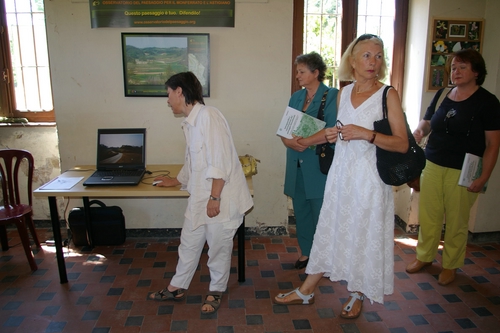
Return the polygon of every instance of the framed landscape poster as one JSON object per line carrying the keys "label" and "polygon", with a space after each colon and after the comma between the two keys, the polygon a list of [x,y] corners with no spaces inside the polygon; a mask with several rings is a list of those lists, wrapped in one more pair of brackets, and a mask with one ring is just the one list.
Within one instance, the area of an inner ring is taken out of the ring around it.
{"label": "framed landscape poster", "polygon": [[125,96],[155,97],[167,95],[164,83],[169,77],[180,72],[190,71],[194,73],[202,85],[204,97],[210,97],[210,65],[209,34],[201,34],[145,33],[122,33],[122,50]]}
{"label": "framed landscape poster", "polygon": [[431,30],[432,34],[429,56],[428,60],[429,66],[427,74],[428,76],[428,82],[427,91],[435,91],[447,86],[451,85],[449,74],[446,70],[446,64],[448,60],[448,56],[454,52],[464,49],[472,48],[480,52],[482,51],[482,45],[484,26],[484,20],[480,19],[470,19],[462,20],[447,18],[435,18],[432,22]]}

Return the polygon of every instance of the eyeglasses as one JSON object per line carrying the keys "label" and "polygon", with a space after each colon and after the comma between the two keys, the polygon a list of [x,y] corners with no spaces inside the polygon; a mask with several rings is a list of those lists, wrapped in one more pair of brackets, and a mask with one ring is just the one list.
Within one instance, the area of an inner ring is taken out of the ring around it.
{"label": "eyeglasses", "polygon": [[446,125],[446,132],[448,135],[449,131],[449,119],[453,117],[457,114],[457,112],[456,110],[452,108],[446,113],[444,121],[445,121]]}
{"label": "eyeglasses", "polygon": [[375,38],[379,39],[381,41],[380,37],[376,35],[372,34],[364,34],[360,36],[356,39],[356,41],[353,46],[352,51],[356,45],[361,41],[370,39]]}
{"label": "eyeglasses", "polygon": [[340,120],[337,120],[336,122],[336,126],[338,130],[338,134],[339,138],[343,141],[344,139],[342,133],[340,131],[344,125],[343,124]]}

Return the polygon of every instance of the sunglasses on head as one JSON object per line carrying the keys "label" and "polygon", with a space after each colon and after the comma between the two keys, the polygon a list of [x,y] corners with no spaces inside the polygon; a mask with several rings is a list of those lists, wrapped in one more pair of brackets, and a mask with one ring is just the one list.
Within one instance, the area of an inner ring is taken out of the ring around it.
{"label": "sunglasses on head", "polygon": [[364,34],[360,36],[356,39],[355,45],[354,43],[353,48],[361,41],[368,40],[374,38],[376,38],[380,40],[380,37],[376,35],[372,34]]}

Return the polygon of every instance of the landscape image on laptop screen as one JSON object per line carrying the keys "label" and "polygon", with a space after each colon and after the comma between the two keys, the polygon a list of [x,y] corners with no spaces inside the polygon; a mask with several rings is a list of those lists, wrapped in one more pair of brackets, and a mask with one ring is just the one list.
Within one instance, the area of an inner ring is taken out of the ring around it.
{"label": "landscape image on laptop screen", "polygon": [[143,149],[144,139],[142,133],[121,133],[119,134],[101,134],[99,139],[98,154],[98,164],[141,164],[143,160]]}

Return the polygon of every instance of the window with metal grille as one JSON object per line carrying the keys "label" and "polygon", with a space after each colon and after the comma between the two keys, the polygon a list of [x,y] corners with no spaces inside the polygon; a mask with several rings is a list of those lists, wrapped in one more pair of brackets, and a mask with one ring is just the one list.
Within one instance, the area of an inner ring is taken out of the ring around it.
{"label": "window with metal grille", "polygon": [[2,6],[2,43],[1,58],[3,66],[3,81],[0,85],[1,95],[1,112],[3,116],[22,118],[37,122],[44,121],[54,121],[52,90],[51,86],[43,0],[2,0]]}
{"label": "window with metal grille", "polygon": [[[334,87],[340,87],[336,74],[343,51],[353,39],[365,33],[371,33],[380,36],[384,42],[385,54],[389,69],[389,74],[384,83],[395,85],[400,93],[402,89],[408,10],[408,0],[294,0],[294,33],[293,42],[294,58],[300,54],[315,51],[321,54],[328,67],[325,84]],[[292,92],[300,88],[292,82]],[[301,23],[298,19],[300,15],[304,16]],[[296,46],[299,42],[302,46],[302,50]],[[302,23],[303,27],[295,26]]]}
{"label": "window with metal grille", "polygon": [[[395,0],[358,0],[357,31],[357,36],[367,33],[374,34],[380,36],[384,43],[384,51],[388,68],[388,74],[391,73],[393,53],[394,35],[395,4]],[[390,83],[390,74],[385,80],[385,83]]]}
{"label": "window with metal grille", "polygon": [[327,65],[326,80],[325,84],[334,87],[338,87],[338,81],[335,74],[339,65],[341,56],[341,38],[342,0],[304,0],[304,38],[303,53],[309,53],[314,51],[320,54]]}

